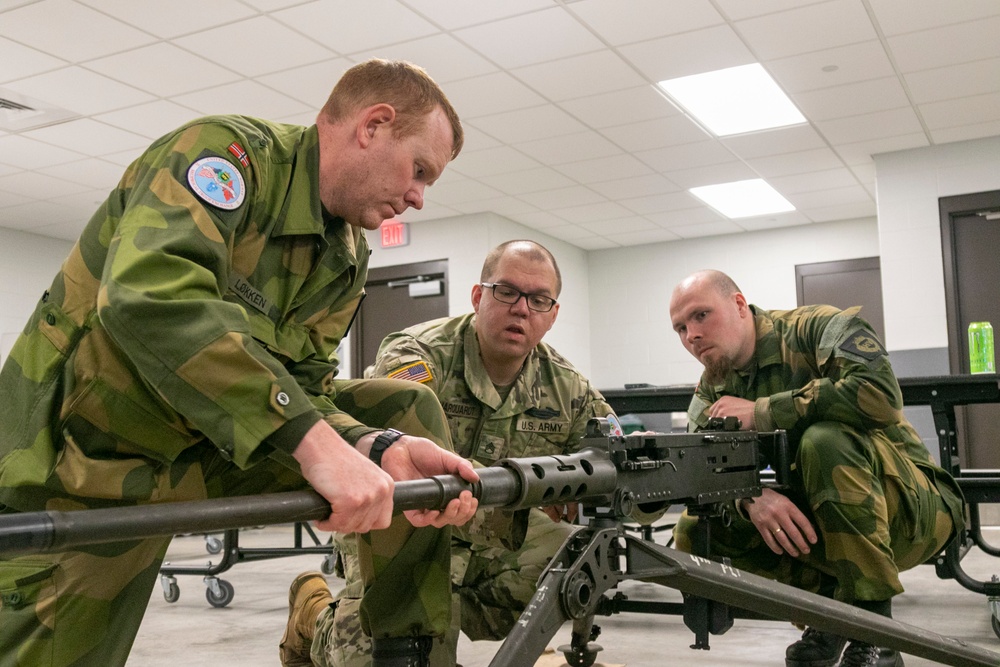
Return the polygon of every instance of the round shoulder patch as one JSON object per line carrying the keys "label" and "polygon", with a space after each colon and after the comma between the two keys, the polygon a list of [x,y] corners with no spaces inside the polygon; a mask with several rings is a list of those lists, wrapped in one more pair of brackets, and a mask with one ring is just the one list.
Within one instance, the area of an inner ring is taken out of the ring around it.
{"label": "round shoulder patch", "polygon": [[220,157],[208,157],[196,161],[188,169],[188,182],[195,194],[208,203],[221,209],[230,210],[238,208],[243,202],[245,195],[245,189],[243,177],[237,168],[230,162]]}

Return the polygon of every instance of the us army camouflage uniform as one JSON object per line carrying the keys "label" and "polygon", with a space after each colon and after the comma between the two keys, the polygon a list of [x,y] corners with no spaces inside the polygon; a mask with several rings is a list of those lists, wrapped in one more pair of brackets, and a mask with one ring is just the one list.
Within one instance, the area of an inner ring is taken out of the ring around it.
{"label": "us army camouflage uniform", "polygon": [[[15,344],[0,377],[0,512],[69,510],[242,495],[302,488],[305,484],[290,453],[310,427],[324,418],[349,442],[388,424],[450,444],[442,413],[433,393],[399,381],[336,381],[336,349],[362,298],[369,252],[363,231],[324,214],[318,194],[318,130],[235,117],[202,118],[160,139],[128,168],[118,186],[94,215]],[[0,560],[0,665],[124,665],[170,538],[159,538],[93,546],[60,554]],[[374,534],[361,562],[372,560],[368,548],[385,557],[404,547],[420,550],[421,570],[381,557],[368,567],[366,581],[387,572],[373,587],[368,618],[377,618],[388,596],[394,613],[370,629],[378,635],[420,628],[440,634],[449,627],[448,531],[418,531],[411,537],[405,526]]]}
{"label": "us army camouflage uniform", "polygon": [[[501,398],[482,364],[473,314],[436,320],[389,335],[380,346],[373,372],[377,376],[417,379],[434,391],[443,405],[457,453],[487,466],[502,458],[570,453],[577,449],[589,418],[614,414],[603,398],[574,367],[546,343],[540,343],[530,354],[505,401]],[[533,594],[544,566],[575,528],[566,522],[555,523],[537,508],[527,513],[527,526],[510,526],[508,514],[479,512],[474,527],[456,528],[452,539],[453,627],[448,642],[431,656],[433,665],[454,664],[454,648],[460,628],[471,639],[503,639]],[[370,665],[370,645],[358,629],[351,601],[358,591],[351,539],[339,539],[347,584],[333,609],[320,615],[312,648],[314,665]],[[498,536],[505,547],[495,541],[481,538]]]}
{"label": "us army camouflage uniform", "polygon": [[[856,308],[841,311],[828,306],[809,306],[789,311],[764,311],[752,306],[756,327],[756,349],[749,367],[729,374],[723,383],[712,386],[703,379],[688,410],[691,428],[704,428],[708,420],[706,409],[723,395],[754,399],[756,430],[787,429],[791,446],[796,450],[791,490],[787,494],[813,523],[821,540],[808,554],[798,558],[773,554],[753,524],[737,512],[731,527],[712,519],[710,547],[712,557],[731,557],[733,566],[846,602],[887,600],[903,590],[897,573],[924,562],[945,546],[964,519],[961,493],[953,479],[935,464],[914,429],[903,415],[901,393],[884,348]],[[678,548],[690,551],[695,521],[685,515],[675,529]]]}

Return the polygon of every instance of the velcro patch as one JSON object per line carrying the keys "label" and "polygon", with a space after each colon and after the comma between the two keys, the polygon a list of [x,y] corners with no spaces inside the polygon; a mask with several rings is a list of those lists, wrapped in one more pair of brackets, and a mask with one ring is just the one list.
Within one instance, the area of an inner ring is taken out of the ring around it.
{"label": "velcro patch", "polygon": [[220,157],[211,156],[197,160],[188,169],[188,182],[194,193],[209,204],[225,210],[233,210],[237,208],[243,203],[245,196],[245,186],[243,178],[238,169],[227,160]]}
{"label": "velcro patch", "polygon": [[433,378],[431,371],[427,363],[423,361],[420,361],[401,367],[387,374],[387,377],[393,379],[408,380],[423,383],[430,382]]}
{"label": "velcro patch", "polygon": [[877,338],[868,332],[859,329],[848,336],[846,340],[838,347],[845,352],[857,355],[869,361],[873,360],[886,354],[886,351]]}

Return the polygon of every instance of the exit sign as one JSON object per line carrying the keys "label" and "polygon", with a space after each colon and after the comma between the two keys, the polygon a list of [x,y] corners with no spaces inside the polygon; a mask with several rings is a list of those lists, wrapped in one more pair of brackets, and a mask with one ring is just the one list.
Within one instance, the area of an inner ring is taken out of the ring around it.
{"label": "exit sign", "polygon": [[407,223],[387,223],[380,226],[381,238],[381,248],[387,248],[405,246],[409,244],[409,227]]}

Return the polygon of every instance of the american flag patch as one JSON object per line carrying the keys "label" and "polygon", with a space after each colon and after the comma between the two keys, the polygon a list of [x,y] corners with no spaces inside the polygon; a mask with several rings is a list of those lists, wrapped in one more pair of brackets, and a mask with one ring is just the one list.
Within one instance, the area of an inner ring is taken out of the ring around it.
{"label": "american flag patch", "polygon": [[228,150],[239,161],[242,166],[247,167],[249,166],[249,159],[247,154],[243,148],[239,143],[234,141],[229,145]]}
{"label": "american flag patch", "polygon": [[402,367],[393,371],[386,376],[393,379],[408,380],[423,383],[429,382],[433,377],[426,362],[420,361]]}

